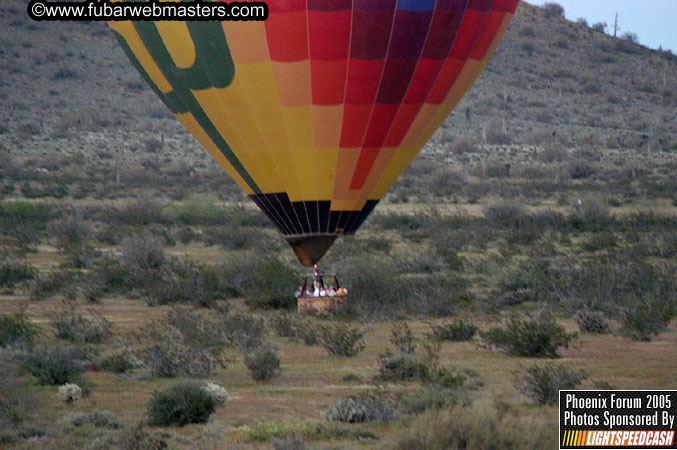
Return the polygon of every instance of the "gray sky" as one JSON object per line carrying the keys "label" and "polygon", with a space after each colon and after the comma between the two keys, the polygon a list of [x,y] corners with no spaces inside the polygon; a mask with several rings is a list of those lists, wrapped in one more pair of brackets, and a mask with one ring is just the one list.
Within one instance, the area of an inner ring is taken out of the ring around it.
{"label": "gray sky", "polygon": [[[609,26],[608,30],[612,34],[615,14],[619,13],[619,20],[620,34],[629,31],[636,33],[641,44],[651,48],[658,48],[660,44],[664,48],[677,53],[677,0],[549,0],[561,4],[565,9],[566,18],[574,21],[580,17],[586,18],[589,23],[606,22]],[[531,4],[542,5],[546,1],[528,0]]]}

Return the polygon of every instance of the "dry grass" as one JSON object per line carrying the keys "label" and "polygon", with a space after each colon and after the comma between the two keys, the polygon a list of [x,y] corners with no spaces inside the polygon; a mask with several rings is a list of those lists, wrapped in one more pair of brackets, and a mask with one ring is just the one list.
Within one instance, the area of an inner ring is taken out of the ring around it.
{"label": "dry grass", "polygon": [[[389,346],[390,323],[376,323],[368,330],[365,350],[354,358],[331,358],[319,347],[309,347],[285,338],[270,337],[280,350],[282,374],[269,382],[257,383],[251,380],[239,356],[233,352],[236,361],[210,380],[227,388],[230,395],[228,402],[211,417],[209,426],[223,431],[226,437],[223,443],[225,449],[238,439],[234,430],[241,425],[252,425],[262,421],[283,422],[293,417],[304,420],[317,420],[323,411],[341,397],[366,389],[366,385],[343,383],[340,378],[351,371],[366,380],[377,373],[376,356]],[[653,389],[672,388],[677,380],[677,322],[673,322],[669,329],[650,343],[634,342],[611,336],[586,335],[580,348],[563,351],[562,362],[588,371],[591,381],[605,381],[618,388]],[[475,394],[476,402],[506,404],[525,420],[556,421],[557,408],[533,409],[513,386],[514,375],[530,363],[529,359],[511,357],[487,351],[475,343],[443,343],[440,360],[445,365],[470,367],[478,371],[487,384]],[[162,380],[129,375],[117,375],[101,372],[87,374],[95,384],[92,395],[83,399],[76,407],[58,403],[54,388],[34,386],[43,401],[37,420],[53,423],[68,412],[79,411],[109,410],[125,421],[134,422],[145,420],[146,403],[153,390],[179,380]],[[126,335],[139,329],[148,320],[161,317],[166,311],[165,307],[148,308],[141,300],[113,298],[103,300],[104,313],[119,334]],[[31,319],[46,329],[50,318],[60,307],[58,298],[48,301],[29,303],[28,308]],[[170,440],[179,446],[205,431],[207,425],[191,425],[180,429],[170,429],[177,435]],[[0,313],[13,311],[27,300],[15,297],[4,297],[0,303]],[[366,425],[367,429],[379,435],[382,444],[390,443],[392,427]],[[430,329],[426,323],[414,320],[409,323],[413,333],[420,337]],[[349,441],[341,441],[341,448],[364,447]],[[488,326],[487,317],[475,317],[482,329]],[[563,322],[568,330],[576,330],[576,324],[571,320]],[[244,308],[243,304],[234,301],[236,309]],[[240,442],[241,448],[249,447]]]}

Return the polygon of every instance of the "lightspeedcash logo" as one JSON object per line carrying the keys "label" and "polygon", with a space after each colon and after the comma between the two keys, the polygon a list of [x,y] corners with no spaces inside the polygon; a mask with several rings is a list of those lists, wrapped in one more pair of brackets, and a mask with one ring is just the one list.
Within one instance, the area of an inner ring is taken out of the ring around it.
{"label": "lightspeedcash logo", "polygon": [[648,449],[653,448],[676,449],[675,440],[677,409],[677,391],[559,391],[560,449],[595,448],[632,449]]}

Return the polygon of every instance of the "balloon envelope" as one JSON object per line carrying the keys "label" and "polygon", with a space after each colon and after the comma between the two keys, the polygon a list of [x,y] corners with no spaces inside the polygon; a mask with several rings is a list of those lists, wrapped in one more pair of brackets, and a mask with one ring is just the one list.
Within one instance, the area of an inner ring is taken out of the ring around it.
{"label": "balloon envelope", "polygon": [[519,0],[269,0],[269,19],[261,22],[117,22],[109,23],[125,52],[152,88],[181,121],[280,230],[305,266],[316,263],[340,234],[353,234],[474,82],[498,44],[515,11]]}

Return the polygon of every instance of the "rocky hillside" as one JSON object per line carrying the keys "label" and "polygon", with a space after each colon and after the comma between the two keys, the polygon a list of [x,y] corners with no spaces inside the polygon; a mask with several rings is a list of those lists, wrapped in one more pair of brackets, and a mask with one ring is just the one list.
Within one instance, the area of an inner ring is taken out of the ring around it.
{"label": "rocky hillside", "polygon": [[[677,58],[670,52],[656,51],[606,35],[560,17],[548,17],[541,8],[522,3],[503,43],[475,85],[428,147],[429,153],[445,153],[467,143],[484,148],[516,146],[530,151],[554,142],[569,149],[582,147],[667,155],[677,152]],[[139,152],[156,150],[162,145],[164,155],[180,155],[198,166],[212,164],[189,134],[173,119],[131,66],[103,23],[61,23],[33,22],[27,17],[23,0],[1,0],[0,17],[0,149],[16,158],[41,155],[49,157],[57,152],[84,153],[90,158],[133,160]]]}

